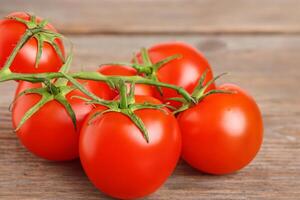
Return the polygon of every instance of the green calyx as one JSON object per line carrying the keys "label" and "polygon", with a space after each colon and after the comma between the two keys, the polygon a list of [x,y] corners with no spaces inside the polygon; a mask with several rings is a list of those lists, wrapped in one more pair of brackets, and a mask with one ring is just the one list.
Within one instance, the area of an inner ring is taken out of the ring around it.
{"label": "green calyx", "polygon": [[125,115],[130,118],[132,122],[136,125],[143,134],[144,137],[147,143],[149,143],[149,136],[148,131],[145,126],[143,122],[135,113],[135,111],[143,109],[155,109],[163,111],[166,111],[162,108],[165,106],[164,104],[158,105],[151,104],[146,102],[141,104],[139,104],[135,103],[134,95],[135,83],[131,83],[129,93],[127,93],[127,87],[124,81],[120,80],[119,82],[118,89],[120,93],[119,101],[117,101],[118,108],[114,109],[110,108],[112,111],[119,112]]}
{"label": "green calyx", "polygon": [[[142,62],[140,65],[139,63],[136,56],[134,56],[133,61],[134,61],[132,67],[136,69],[139,74],[145,75],[145,77],[151,80],[155,81],[159,81],[157,75],[157,71],[166,64],[170,62],[175,59],[181,58],[181,55],[176,54],[166,58],[156,63],[152,63],[151,59],[150,58],[148,50],[146,48],[142,48],[141,50],[141,54]],[[157,87],[159,86],[155,87],[157,88],[160,94],[161,95],[162,95],[162,91],[161,87]]]}
{"label": "green calyx", "polygon": [[4,65],[1,71],[10,71],[9,68],[17,54],[20,50],[26,43],[29,39],[34,38],[36,39],[37,43],[37,52],[35,64],[35,66],[37,69],[42,55],[42,51],[44,43],[48,43],[49,44],[53,47],[55,51],[62,61],[63,64],[65,61],[65,57],[64,59],[63,53],[60,48],[56,42],[56,39],[60,38],[62,40],[63,36],[53,31],[49,30],[45,28],[48,22],[47,20],[43,20],[40,22],[37,21],[36,16],[29,14],[28,14],[30,17],[29,21],[21,18],[16,17],[12,16],[6,18],[17,21],[26,25],[27,28],[25,32],[21,38],[16,45],[11,54]]}
{"label": "green calyx", "polygon": [[127,92],[127,86],[124,80],[112,80],[113,84],[118,90],[120,94],[119,100],[109,101],[101,99],[88,91],[72,77],[66,74],[65,73],[65,77],[75,86],[90,98],[75,97],[86,101],[87,103],[92,104],[99,104],[108,108],[100,112],[96,112],[90,119],[89,123],[92,123],[97,117],[109,112],[116,112],[121,113],[130,118],[130,119],[139,129],[142,133],[147,143],[150,141],[148,131],[145,126],[142,120],[136,115],[135,111],[143,109],[157,109],[166,112],[163,108],[167,105],[162,104],[158,105],[152,104],[146,102],[138,105],[135,101],[134,96],[135,83],[133,82],[131,83],[129,92]]}
{"label": "green calyx", "polygon": [[204,83],[205,79],[207,75],[208,70],[206,70],[201,76],[191,96],[192,97],[194,101],[186,101],[186,99],[179,97],[169,98],[169,100],[177,101],[182,103],[182,106],[173,113],[176,114],[177,114],[184,111],[198,103],[206,97],[212,94],[221,93],[232,94],[232,91],[225,90],[215,89],[208,91],[206,91],[210,85],[212,85],[216,80],[225,75],[227,74],[225,73],[223,73],[217,76],[210,80],[205,84]]}
{"label": "green calyx", "polygon": [[49,79],[44,81],[48,84],[44,84],[44,86],[40,88],[36,88],[28,89],[18,94],[15,99],[13,103],[15,102],[22,96],[30,94],[37,94],[41,96],[41,99],[32,107],[26,112],[17,126],[16,130],[14,131],[18,131],[27,120],[31,117],[38,111],[46,104],[51,101],[55,100],[64,106],[64,107],[68,113],[72,120],[75,130],[76,128],[76,117],[74,112],[70,104],[66,98],[67,94],[75,89],[74,87],[66,86],[62,86],[56,87],[55,84],[51,83],[49,88]]}
{"label": "green calyx", "polygon": [[[101,65],[100,67],[106,65],[122,65],[129,66],[137,70],[138,74],[140,74],[144,76],[146,78],[153,81],[159,82],[157,75],[157,71],[166,64],[172,61],[173,60],[181,58],[182,56],[178,54],[173,55],[166,58],[156,63],[152,63],[151,59],[150,59],[148,50],[146,48],[142,48],[141,51],[141,58],[142,62],[140,64],[135,54],[133,57],[133,63],[110,63]],[[160,94],[161,96],[162,94],[162,90],[160,86],[156,86]]]}
{"label": "green calyx", "polygon": [[173,60],[181,58],[182,56],[178,54],[173,55],[166,58],[156,63],[152,63],[151,59],[150,58],[148,50],[146,48],[142,48],[141,51],[141,57],[142,61],[143,62],[139,63],[136,56],[134,56],[133,61],[132,67],[134,67],[138,72],[138,73],[146,75],[146,77],[153,78],[151,77],[156,76],[157,71],[166,64],[172,61]]}
{"label": "green calyx", "polygon": [[54,32],[44,30],[33,35],[33,36],[37,41],[38,48],[35,65],[35,68],[38,68],[39,63],[41,58],[43,46],[45,42],[51,45],[52,46],[63,63],[65,62],[65,59],[61,50],[55,40],[58,38],[62,38],[63,37],[59,34]]}
{"label": "green calyx", "polygon": [[[27,89],[17,95],[15,99],[12,104],[12,105],[22,96],[30,94],[37,94],[41,96],[41,99],[32,107],[26,112],[17,126],[16,130],[14,131],[18,131],[30,117],[31,117],[38,111],[46,104],[51,101],[55,100],[64,106],[64,107],[71,118],[72,122],[74,126],[75,130],[77,129],[76,116],[71,106],[66,97],[66,95],[72,91],[77,88],[73,86],[67,86],[67,81],[61,78],[54,81],[52,81],[49,79],[45,79],[42,83],[42,87],[38,88],[33,88]],[[66,73],[69,69],[72,58],[71,54],[67,59],[66,63],[61,67],[61,73]]]}

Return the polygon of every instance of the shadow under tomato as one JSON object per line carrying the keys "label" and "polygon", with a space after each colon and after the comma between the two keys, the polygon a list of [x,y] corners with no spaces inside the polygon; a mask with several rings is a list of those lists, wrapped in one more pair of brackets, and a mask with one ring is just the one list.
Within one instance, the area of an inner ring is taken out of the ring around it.
{"label": "shadow under tomato", "polygon": [[201,176],[212,177],[227,176],[231,176],[238,173],[238,170],[237,172],[229,173],[231,174],[219,175],[206,173],[199,170],[198,170],[190,165],[185,161],[182,159],[181,158],[176,168],[176,172],[182,174],[180,175],[191,176]]}

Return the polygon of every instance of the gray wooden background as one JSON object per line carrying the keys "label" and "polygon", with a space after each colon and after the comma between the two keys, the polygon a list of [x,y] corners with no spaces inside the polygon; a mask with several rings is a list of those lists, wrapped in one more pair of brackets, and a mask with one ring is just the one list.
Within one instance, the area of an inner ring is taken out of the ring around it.
{"label": "gray wooden background", "polygon": [[[300,199],[300,44],[300,0],[177,0],[169,1],[165,0],[125,1],[110,0],[105,1],[59,0],[44,1],[34,0],[0,0],[0,16],[2,17],[13,11],[30,11],[47,19],[72,40],[75,46],[75,56],[73,70],[95,70],[100,63],[112,61],[128,61],[134,51],[157,42],[175,40],[185,41],[193,45],[203,52],[209,60],[216,74],[223,72],[230,72],[229,76],[224,77],[220,82],[234,82],[246,89],[255,97],[262,111],[265,125],[265,134],[263,146],[256,159],[249,166],[237,173],[224,176],[213,176],[201,174],[182,162],[171,177],[162,188],[145,199],[186,199],[190,200],[207,199]],[[59,163],[48,162],[32,155],[21,146],[11,128],[11,115],[8,108],[14,92],[15,82],[0,84],[0,199],[48,199],[110,199],[95,188],[87,179],[78,161]]]}

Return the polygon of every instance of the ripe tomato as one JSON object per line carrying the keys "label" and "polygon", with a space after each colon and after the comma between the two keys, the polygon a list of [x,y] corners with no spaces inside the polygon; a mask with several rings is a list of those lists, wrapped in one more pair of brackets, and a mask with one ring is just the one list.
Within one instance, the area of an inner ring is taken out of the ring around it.
{"label": "ripe tomato", "polygon": [[[86,87],[96,95],[102,98],[107,100],[111,100],[115,98],[118,94],[117,90],[115,89],[111,89],[105,82],[97,81],[83,80],[83,82],[86,82]],[[98,72],[104,75],[108,75],[129,76],[134,76],[137,74],[136,70],[130,67],[125,66],[111,65],[105,65],[98,69]],[[152,96],[154,95],[152,87],[153,86],[141,84],[136,84],[135,90],[135,94],[138,95],[143,95]]]}
{"label": "ripe tomato", "polygon": [[[90,117],[97,112],[105,110],[103,107],[98,107],[88,116],[81,130],[79,147],[80,151],[80,158],[84,169],[87,175],[97,188],[103,192],[115,198],[128,199],[136,198],[145,196],[153,192],[161,186],[172,173],[180,156],[181,144],[181,137],[177,121],[173,115],[168,111],[164,112],[159,110],[147,109],[141,109],[134,112],[138,115],[144,123],[149,133],[149,143],[147,143],[142,133],[127,116],[116,112],[109,112],[97,117],[90,125],[89,123]],[[156,103],[161,103],[152,97],[146,96],[136,96],[136,101],[139,103],[145,102]]]}
{"label": "ripe tomato", "polygon": [[[51,72],[55,72],[59,70],[62,65],[62,61],[55,51],[53,47],[48,43],[44,43],[43,45],[41,58],[38,66],[36,69],[35,65],[38,46],[36,38],[30,38],[27,42],[21,49],[18,53],[10,67],[11,71],[19,73],[34,73]],[[0,21],[0,69],[3,67],[7,59],[20,39],[23,35],[26,30],[26,25],[20,22],[13,20],[9,19],[5,19]],[[28,14],[21,12],[16,12],[8,15],[24,19],[29,21],[30,16]],[[54,40],[61,50],[64,55],[64,48],[61,40],[59,39]],[[56,32],[55,28],[51,24],[47,24],[45,29],[50,30]],[[40,22],[42,18],[37,18],[37,21]]]}
{"label": "ripe tomato", "polygon": [[[156,63],[168,57],[173,55],[180,54],[182,57],[171,61],[161,67],[157,72],[157,77],[159,81],[171,84],[182,87],[190,93],[192,93],[198,82],[198,81],[205,70],[208,70],[206,78],[204,84],[213,78],[213,74],[208,62],[202,54],[196,49],[184,43],[180,42],[170,42],[158,44],[153,46],[148,49],[149,56],[152,63]],[[155,97],[165,102],[171,102],[171,105],[178,107],[180,103],[172,101],[168,101],[167,99],[173,97],[177,97],[179,96],[176,91],[168,88],[162,88],[162,95],[161,97],[157,90],[155,90]],[[215,88],[214,83],[207,89],[209,90]],[[141,63],[141,57],[138,53],[138,59]]]}
{"label": "ripe tomato", "polygon": [[[79,153],[78,146],[79,136],[79,132],[83,122],[88,113],[92,110],[92,106],[85,104],[85,102],[79,99],[70,97],[83,94],[77,90],[74,90],[67,95],[67,99],[74,111],[77,119],[77,131],[75,131],[71,118],[63,106],[54,99],[46,104],[30,118],[25,123],[17,132],[17,136],[25,147],[34,154],[45,159],[56,161],[60,161],[71,160],[77,158]],[[15,103],[13,107],[12,114],[13,127],[16,128],[24,114],[41,99],[41,96],[37,94],[27,94],[20,97]],[[40,87],[41,83],[20,82],[16,92],[18,94],[26,89]]]}
{"label": "ripe tomato", "polygon": [[195,106],[185,111],[178,116],[178,120],[182,133],[183,146],[182,153],[183,159],[192,166],[204,172],[214,174],[227,174],[238,170],[246,166],[255,156],[259,150],[263,139],[263,126],[262,117],[258,107],[254,100],[243,90],[237,86],[230,84],[224,84],[218,88],[237,92],[232,94],[214,94],[210,95],[205,98]]}

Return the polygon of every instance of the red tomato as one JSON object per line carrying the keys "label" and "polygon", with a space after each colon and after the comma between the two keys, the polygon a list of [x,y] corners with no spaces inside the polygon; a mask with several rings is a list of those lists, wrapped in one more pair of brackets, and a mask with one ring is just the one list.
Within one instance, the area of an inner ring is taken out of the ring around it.
{"label": "red tomato", "polygon": [[[69,115],[63,106],[54,99],[46,104],[30,118],[25,123],[17,132],[18,137],[26,148],[34,154],[45,159],[56,161],[60,161],[71,160],[77,158],[79,153],[78,147],[79,135],[79,131],[86,116],[92,110],[92,106],[85,104],[85,102],[76,98],[70,98],[74,95],[83,95],[78,90],[74,90],[67,95],[67,99],[71,105],[75,113],[77,120],[77,131],[75,131],[73,124]],[[13,127],[16,128],[24,114],[34,105],[40,100],[41,96],[37,94],[26,94],[28,95],[21,96],[15,103],[13,107],[12,114]],[[27,82],[20,82],[17,90],[17,94],[26,89],[31,88],[36,88],[41,86],[40,82],[34,84]]]}
{"label": "red tomato", "polygon": [[[83,82],[86,82],[86,87],[96,95],[102,98],[107,100],[111,100],[115,98],[118,94],[117,90],[111,89],[105,82],[97,81],[83,80]],[[136,70],[130,67],[124,66],[110,65],[106,65],[99,68],[98,72],[99,72],[104,75],[109,75],[114,76],[112,75],[121,76],[135,76],[137,72],[136,71]],[[138,84],[136,84],[135,90],[135,94],[138,95],[143,95],[152,96],[154,95],[153,91],[152,86],[148,85]]]}
{"label": "red tomato", "polygon": [[[105,110],[103,107],[99,107],[92,111],[84,124],[80,134],[80,141],[79,145],[81,162],[87,175],[97,188],[103,192],[115,198],[128,199],[136,198],[145,196],[153,192],[161,186],[171,174],[175,167],[180,155],[181,145],[181,138],[179,128],[175,117],[168,111],[166,113],[159,110],[145,109],[134,111],[138,115],[144,123],[149,133],[149,143],[147,143],[142,133],[127,116],[116,112],[109,112],[97,117],[91,124],[88,124],[91,116],[97,112]],[[152,97],[146,96],[136,96],[136,101],[139,103],[145,102],[156,103],[161,103]]]}
{"label": "red tomato", "polygon": [[[171,61],[160,68],[157,72],[157,76],[159,81],[171,84],[182,87],[190,93],[192,93],[200,78],[204,71],[208,69],[208,72],[204,84],[213,78],[212,71],[209,64],[203,55],[196,49],[184,43],[180,42],[171,42],[167,43],[163,43],[159,44],[153,46],[148,49],[150,60],[151,58],[152,63],[156,63],[168,57],[173,55],[180,54],[182,57]],[[167,99],[173,97],[177,97],[179,96],[176,91],[168,88],[162,88],[163,96],[160,96],[157,90],[155,97],[160,99],[165,102],[167,102]],[[170,101],[172,105],[178,107],[181,103]],[[209,90],[215,88],[214,83],[207,89]],[[141,61],[141,57],[139,53],[138,60]]]}
{"label": "red tomato", "polygon": [[[11,71],[19,73],[31,73],[54,72],[58,71],[63,64],[60,58],[57,54],[52,46],[48,43],[44,43],[42,50],[41,58],[39,64],[37,68],[35,68],[36,57],[37,53],[37,40],[34,38],[30,38],[27,42],[21,49],[15,58],[11,66],[10,67]],[[0,22],[0,68],[3,67],[7,59],[20,39],[23,35],[26,30],[26,25],[20,22],[13,20],[9,19],[5,19]],[[28,14],[20,12],[16,12],[9,15],[21,18],[27,20],[30,18]],[[64,54],[64,48],[61,39],[56,39],[55,41]],[[45,29],[57,32],[51,24],[47,24]],[[42,20],[38,17],[37,20],[39,22]]]}
{"label": "red tomato", "polygon": [[263,123],[261,114],[257,105],[254,100],[243,90],[237,86],[230,84],[224,84],[218,88],[237,92],[233,94],[213,94],[207,97],[195,106],[185,111],[178,116],[178,120],[182,133],[183,146],[182,153],[183,159],[187,161],[190,165],[204,172],[214,174],[225,174],[234,172],[246,166],[255,156],[259,150],[263,139]]}

